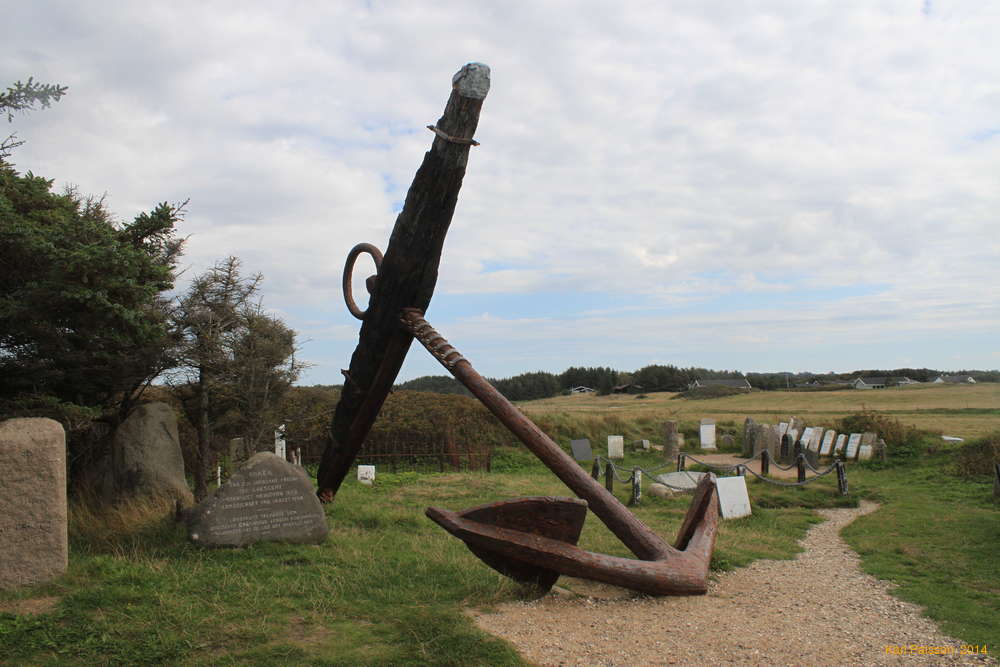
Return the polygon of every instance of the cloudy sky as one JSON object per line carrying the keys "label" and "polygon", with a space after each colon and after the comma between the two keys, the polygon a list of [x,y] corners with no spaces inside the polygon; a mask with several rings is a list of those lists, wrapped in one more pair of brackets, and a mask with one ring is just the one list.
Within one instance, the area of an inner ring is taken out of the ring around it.
{"label": "cloudy sky", "polygon": [[[188,238],[182,283],[230,253],[264,276],[263,302],[301,334],[301,357],[313,364],[302,383],[339,383],[357,339],[358,323],[345,311],[339,285],[344,258],[352,245],[365,240],[383,248],[413,175],[433,137],[424,127],[440,117],[454,73],[469,60],[489,64],[493,78],[442,261],[440,281],[427,318],[486,375],[502,377],[533,370],[560,371],[571,365],[606,365],[629,371],[656,362],[741,370],[842,371],[870,367],[1000,368],[1000,9],[991,3],[932,0],[561,2],[543,0],[503,2],[136,2],[32,0],[6,7],[0,86],[33,77],[70,86],[66,97],[50,109],[19,117],[7,128],[28,141],[12,157],[17,167],[108,197],[112,211],[125,220],[161,201],[190,201],[180,233]],[[422,349],[413,348],[400,379],[444,372]]]}

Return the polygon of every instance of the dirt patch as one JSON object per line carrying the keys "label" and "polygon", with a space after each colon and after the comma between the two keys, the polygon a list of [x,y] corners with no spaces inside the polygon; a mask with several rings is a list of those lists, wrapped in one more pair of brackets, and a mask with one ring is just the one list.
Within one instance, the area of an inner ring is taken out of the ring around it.
{"label": "dirt patch", "polygon": [[18,615],[37,615],[47,613],[53,610],[59,602],[59,598],[55,597],[41,597],[16,600],[0,601],[0,612]]}
{"label": "dirt patch", "polygon": [[[718,575],[705,596],[651,598],[601,585],[600,596],[574,594],[583,591],[573,580],[558,582],[565,588],[535,601],[502,604],[496,614],[471,613],[479,627],[510,642],[528,659],[543,665],[701,665],[705,664],[794,665],[870,665],[929,664],[970,665],[997,664],[991,659],[957,655],[962,641],[943,635],[932,621],[921,615],[921,608],[890,596],[888,583],[861,572],[859,558],[839,536],[840,529],[856,517],[877,510],[877,504],[864,502],[857,508],[818,511],[827,521],[812,527],[803,541],[804,552],[791,561],[759,560],[745,568]],[[894,655],[891,651],[913,645],[954,650],[954,655]]]}

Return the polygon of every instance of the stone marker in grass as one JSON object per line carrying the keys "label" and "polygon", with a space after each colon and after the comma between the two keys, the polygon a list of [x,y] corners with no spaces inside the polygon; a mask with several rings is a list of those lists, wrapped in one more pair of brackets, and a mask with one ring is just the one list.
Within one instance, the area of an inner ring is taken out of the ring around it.
{"label": "stone marker in grass", "polygon": [[593,455],[591,445],[589,439],[577,439],[571,440],[571,449],[574,459],[578,461],[588,461],[593,460]]}
{"label": "stone marker in grass", "polygon": [[608,458],[615,459],[624,459],[624,440],[622,435],[609,435],[607,438],[607,444]]}
{"label": "stone marker in grass", "polygon": [[713,450],[717,449],[716,444],[716,428],[715,419],[701,419],[700,426],[700,445],[702,449],[706,449]]}
{"label": "stone marker in grass", "polygon": [[732,477],[721,477],[716,479],[716,486],[718,493],[720,514],[724,520],[743,517],[751,515],[750,502],[746,485],[746,480],[742,475]]}
{"label": "stone marker in grass", "polygon": [[0,422],[0,590],[50,581],[66,572],[68,558],[65,431],[55,420],[40,418],[18,418]]}
{"label": "stone marker in grass", "polygon": [[820,450],[820,455],[826,457],[831,456],[833,453],[834,442],[837,435],[835,430],[830,429],[826,431],[825,435],[822,442]]}
{"label": "stone marker in grass", "polygon": [[849,460],[853,460],[857,458],[859,447],[861,443],[861,434],[857,433],[853,433],[849,437],[845,452],[845,458]]}
{"label": "stone marker in grass", "polygon": [[207,546],[242,546],[261,541],[271,541],[301,543],[320,543],[325,539],[328,529],[324,512],[311,481],[304,469],[293,465],[268,452],[256,454],[235,472],[226,483],[188,513],[188,528],[191,541]]}

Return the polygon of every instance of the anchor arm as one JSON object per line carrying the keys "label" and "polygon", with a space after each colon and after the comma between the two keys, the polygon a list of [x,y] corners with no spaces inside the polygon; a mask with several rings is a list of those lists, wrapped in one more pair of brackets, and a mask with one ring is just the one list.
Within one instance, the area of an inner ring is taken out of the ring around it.
{"label": "anchor arm", "polygon": [[461,382],[562,481],[581,498],[587,501],[590,508],[621,541],[640,559],[651,561],[680,554],[678,550],[668,544],[640,520],[611,493],[587,474],[576,462],[478,373],[464,357],[430,326],[419,309],[409,308],[403,310],[401,321],[409,332]]}

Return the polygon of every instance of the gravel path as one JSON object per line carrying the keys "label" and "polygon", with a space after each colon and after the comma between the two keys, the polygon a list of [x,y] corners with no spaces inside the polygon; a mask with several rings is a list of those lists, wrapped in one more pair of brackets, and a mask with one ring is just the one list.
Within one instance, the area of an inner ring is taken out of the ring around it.
{"label": "gravel path", "polygon": [[[890,596],[887,583],[861,572],[858,557],[839,536],[839,530],[855,518],[878,509],[875,503],[862,502],[860,508],[819,511],[828,520],[811,528],[802,542],[805,551],[791,561],[760,560],[747,567],[719,575],[706,596],[657,598],[637,597],[620,589],[604,587],[603,599],[561,591],[535,601],[502,605],[498,613],[472,615],[480,628],[512,642],[526,659],[544,665],[674,665],[735,664],[760,665],[880,665],[919,664],[978,665],[997,663],[983,657],[958,655],[962,641],[943,635],[932,621],[922,616],[919,607]],[[955,651],[953,655],[889,655],[886,646],[907,650],[911,645]],[[578,593],[586,583],[571,579],[567,585]]]}

